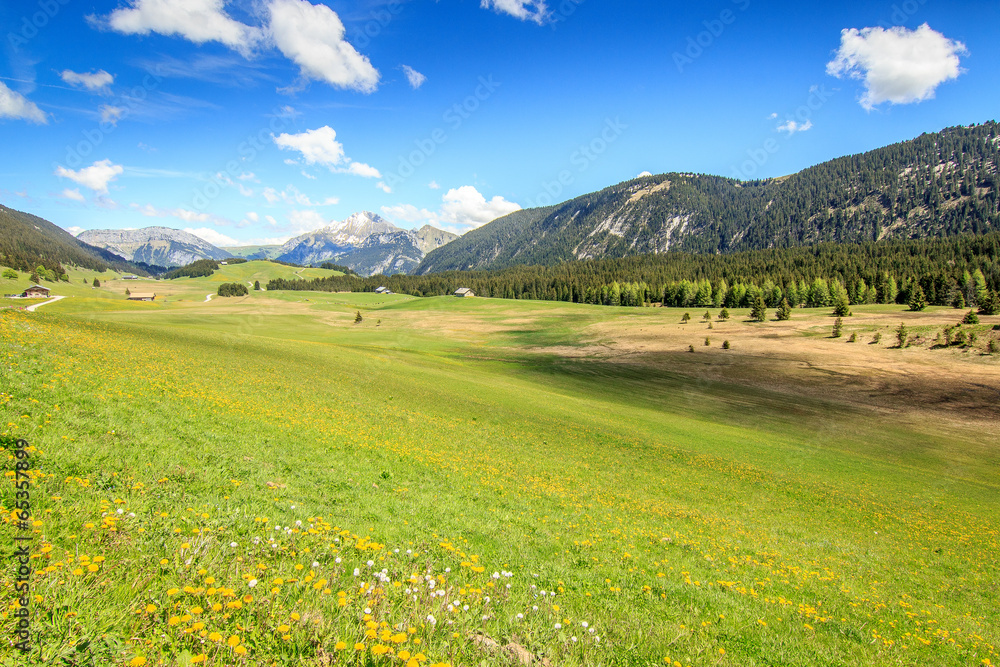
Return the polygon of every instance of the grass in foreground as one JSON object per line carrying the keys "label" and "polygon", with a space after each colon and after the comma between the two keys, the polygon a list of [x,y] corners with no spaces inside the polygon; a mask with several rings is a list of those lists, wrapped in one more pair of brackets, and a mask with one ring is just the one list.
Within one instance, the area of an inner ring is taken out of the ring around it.
{"label": "grass in foreground", "polygon": [[[790,402],[779,396],[588,359],[560,360],[524,351],[571,334],[536,322],[559,320],[550,304],[455,305],[434,299],[391,304],[364,314],[384,324],[363,334],[347,324],[356,307],[319,300],[297,334],[278,313],[243,334],[236,324],[194,328],[187,309],[111,314],[118,323],[54,314],[2,313],[2,434],[32,443],[34,556],[31,605],[36,649],[26,662],[5,644],[4,664],[274,664],[467,665],[516,663],[516,654],[558,665],[840,665],[985,664],[996,660],[998,511],[995,459],[961,459],[966,434],[927,435],[884,417],[813,401]],[[455,338],[442,344],[440,331],[404,330],[394,311],[434,308],[436,322],[454,318]],[[467,334],[479,309],[482,326],[524,320],[504,336],[509,347],[498,356]],[[14,624],[13,566],[6,564],[0,609],[5,642]],[[13,487],[7,482],[0,497],[8,535],[13,535]],[[624,316],[598,308],[580,308],[578,317],[593,321]],[[392,345],[370,344],[378,336],[392,337]]]}

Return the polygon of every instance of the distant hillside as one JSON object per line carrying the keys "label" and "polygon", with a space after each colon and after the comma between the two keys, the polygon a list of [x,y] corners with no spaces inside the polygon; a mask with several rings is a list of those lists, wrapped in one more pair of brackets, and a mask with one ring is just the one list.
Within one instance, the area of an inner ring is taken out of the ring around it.
{"label": "distant hillside", "polygon": [[146,275],[150,272],[158,272],[160,268],[130,261],[110,251],[87,244],[55,224],[36,216],[0,205],[0,264],[24,271],[30,271],[41,265],[62,274],[61,265],[71,265],[102,272],[111,268],[122,271]]}
{"label": "distant hillside", "polygon": [[862,154],[832,160],[784,178],[745,182],[714,176],[672,173],[635,179],[548,208],[517,212],[472,231],[459,240],[427,255],[415,273],[478,269],[496,269],[521,264],[550,264],[577,259],[621,257],[678,250],[700,253],[715,253],[813,244],[826,241],[843,243],[946,236],[1000,230],[1000,138],[996,121],[976,126],[953,128]]}
{"label": "distant hillside", "polygon": [[135,230],[88,230],[80,233],[78,238],[86,243],[109,250],[131,261],[148,263],[166,267],[181,267],[201,259],[220,260],[230,258],[232,254],[215,246],[192,234],[179,230],[163,227],[154,226]]}
{"label": "distant hillside", "polygon": [[236,257],[241,257],[250,260],[267,260],[277,258],[281,253],[282,245],[257,245],[255,246],[233,246],[219,247],[223,250]]}
{"label": "distant hillside", "polygon": [[303,265],[318,265],[327,261],[346,266],[362,275],[408,273],[418,266],[428,250],[437,248],[458,237],[452,234],[427,225],[416,231],[403,230],[376,214],[366,211],[353,214],[343,221],[333,223],[328,226],[299,236],[290,240],[282,246],[276,259]]}

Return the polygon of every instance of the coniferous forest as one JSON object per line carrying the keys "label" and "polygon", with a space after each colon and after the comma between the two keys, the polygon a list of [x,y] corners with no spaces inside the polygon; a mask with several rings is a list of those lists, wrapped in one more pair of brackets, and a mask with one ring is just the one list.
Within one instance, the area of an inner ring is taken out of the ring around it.
{"label": "coniferous forest", "polygon": [[919,285],[928,304],[962,307],[985,304],[1000,287],[1000,232],[981,235],[845,244],[832,243],[716,255],[675,252],[613,259],[575,261],[549,266],[516,266],[497,271],[454,271],[418,276],[340,276],[309,280],[271,280],[267,290],[297,290],[371,292],[383,285],[394,292],[423,296],[451,294],[460,287],[468,287],[481,297],[549,300],[621,306],[640,306],[657,301],[669,306],[750,307],[759,294],[768,307],[777,307],[786,299],[792,307],[819,307],[832,305],[845,297],[850,304],[879,303],[906,303]]}

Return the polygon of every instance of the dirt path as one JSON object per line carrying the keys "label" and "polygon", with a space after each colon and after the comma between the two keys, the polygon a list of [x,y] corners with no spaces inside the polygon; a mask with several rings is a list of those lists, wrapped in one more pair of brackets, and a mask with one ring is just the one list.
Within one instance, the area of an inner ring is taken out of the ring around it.
{"label": "dirt path", "polygon": [[205,300],[206,303],[211,301],[213,294],[209,293],[211,294],[207,294]]}
{"label": "dirt path", "polygon": [[26,308],[26,310],[30,312],[34,312],[38,308],[42,306],[50,304],[65,298],[65,296],[54,296],[48,300],[41,303],[35,304]]}

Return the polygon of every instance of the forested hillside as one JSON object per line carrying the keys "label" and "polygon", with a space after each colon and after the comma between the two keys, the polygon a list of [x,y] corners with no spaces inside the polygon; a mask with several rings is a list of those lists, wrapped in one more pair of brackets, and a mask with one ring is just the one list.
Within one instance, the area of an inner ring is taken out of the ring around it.
{"label": "forested hillside", "polygon": [[786,298],[791,306],[828,306],[843,294],[850,303],[909,303],[918,285],[928,305],[984,306],[1000,288],[1000,232],[916,240],[893,240],[855,244],[820,243],[814,246],[750,251],[717,255],[674,252],[613,259],[576,261],[548,266],[517,266],[497,271],[444,272],[421,276],[334,277],[314,280],[272,280],[267,290],[372,291],[383,285],[395,292],[426,296],[450,294],[460,287],[469,287],[479,296],[504,298],[554,300],[611,305],[640,306],[650,302],[662,302],[667,305],[747,307],[759,294],[768,307],[776,307]]}
{"label": "forested hillside", "polygon": [[720,253],[831,242],[846,243],[975,234],[1000,229],[1000,179],[997,172],[1000,156],[997,122],[953,128],[861,154],[832,160],[784,178],[745,182],[714,176],[675,173],[634,179],[547,209],[519,211],[471,232],[459,240],[428,254],[416,273],[474,269],[498,269],[520,264],[554,264],[576,259],[611,258],[679,250],[697,253]]}
{"label": "forested hillside", "polygon": [[11,209],[0,205],[0,264],[24,271],[32,271],[41,266],[58,276],[64,274],[63,263],[97,271],[103,271],[109,268],[146,275],[149,270],[163,270],[158,267],[129,262],[112,252],[86,244],[52,223],[39,217]]}

